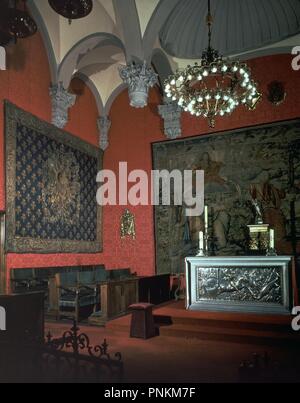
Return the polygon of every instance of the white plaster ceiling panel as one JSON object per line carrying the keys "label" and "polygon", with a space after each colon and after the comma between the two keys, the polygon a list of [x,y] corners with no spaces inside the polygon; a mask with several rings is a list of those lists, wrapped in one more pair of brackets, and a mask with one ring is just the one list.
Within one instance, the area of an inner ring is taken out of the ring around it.
{"label": "white plaster ceiling panel", "polygon": [[34,5],[38,10],[43,21],[46,27],[55,57],[57,65],[61,61],[61,57],[60,40],[61,37],[60,32],[60,23],[58,14],[52,10],[52,9],[49,5],[48,0],[35,0]]}
{"label": "white plaster ceiling panel", "polygon": [[142,36],[143,37],[147,28],[149,22],[159,2],[159,0],[135,0],[137,10],[139,18],[140,27]]}
{"label": "white plaster ceiling panel", "polygon": [[112,0],[94,0],[96,1],[101,4],[101,5],[105,10],[106,12],[110,17],[114,23],[115,24],[117,24],[116,16],[115,11]]}
{"label": "white plaster ceiling panel", "polygon": [[117,63],[125,63],[125,57],[123,52],[118,47],[110,45],[105,46],[101,46],[87,53],[87,55],[82,58],[76,67],[79,71],[86,67],[90,65],[105,65],[105,64],[109,65],[113,65]]}
{"label": "white plaster ceiling panel", "polygon": [[107,37],[108,34],[104,35],[100,34],[100,35],[95,34],[88,38],[77,43],[68,53],[62,62],[59,67],[58,74],[58,79],[63,82],[65,88],[68,88],[72,76],[78,69],[78,65],[83,58],[95,49],[99,47]]}
{"label": "white plaster ceiling panel", "polygon": [[84,38],[94,33],[100,32],[114,34],[112,35],[118,36],[118,31],[114,21],[112,20],[110,16],[106,11],[102,4],[97,1],[94,1],[94,6],[91,14],[83,19],[73,20],[71,26],[66,18],[60,17],[60,25],[61,47],[61,53],[64,55],[77,43]]}
{"label": "white plaster ceiling panel", "polygon": [[[213,36],[212,40],[213,46],[219,50],[221,54],[226,55],[243,52],[268,45],[283,40],[300,32],[300,0],[211,0],[212,12],[214,17]],[[200,58],[203,49],[207,47],[207,27],[206,23],[207,7],[207,0],[180,0],[169,16],[160,33],[161,45],[169,54],[178,58],[191,59]]]}
{"label": "white plaster ceiling panel", "polygon": [[101,65],[98,64],[97,66],[91,65],[81,70],[81,73],[88,77],[94,84],[98,90],[100,94],[101,99],[104,106],[105,107],[111,95],[115,89],[119,87],[122,83],[122,81],[117,70],[114,65],[105,64]]}

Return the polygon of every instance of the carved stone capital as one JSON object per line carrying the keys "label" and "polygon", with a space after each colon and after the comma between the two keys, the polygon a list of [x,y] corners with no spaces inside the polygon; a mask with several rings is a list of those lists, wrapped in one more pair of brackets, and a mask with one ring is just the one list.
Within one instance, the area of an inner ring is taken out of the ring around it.
{"label": "carved stone capital", "polygon": [[103,116],[105,117],[99,117],[98,121],[97,122],[99,133],[99,145],[101,150],[105,151],[109,145],[109,131],[111,127],[111,121],[108,116]]}
{"label": "carved stone capital", "polygon": [[61,129],[65,127],[68,122],[68,112],[69,108],[75,104],[76,99],[76,95],[71,94],[63,87],[63,83],[59,82],[58,84],[51,85],[49,91],[52,103],[52,124]]}
{"label": "carved stone capital", "polygon": [[175,139],[181,136],[182,132],[181,125],[181,119],[182,109],[177,104],[171,103],[165,103],[164,105],[160,105],[158,106],[158,110],[160,115],[164,120],[164,130],[165,136],[169,139]]}
{"label": "carved stone capital", "polygon": [[149,89],[153,87],[157,84],[158,80],[157,75],[151,67],[147,66],[146,62],[138,64],[134,62],[124,67],[120,67],[119,72],[122,79],[128,86],[129,91],[130,105],[136,108],[144,108],[148,103],[148,97]]}

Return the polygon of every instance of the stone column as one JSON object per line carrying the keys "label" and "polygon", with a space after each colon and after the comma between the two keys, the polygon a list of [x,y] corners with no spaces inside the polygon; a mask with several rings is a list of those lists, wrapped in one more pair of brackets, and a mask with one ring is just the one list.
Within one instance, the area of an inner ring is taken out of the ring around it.
{"label": "stone column", "polygon": [[68,111],[75,103],[76,99],[76,95],[71,94],[63,87],[63,83],[59,82],[58,84],[51,85],[49,92],[52,102],[52,124],[61,129],[65,127],[69,120],[68,115]]}
{"label": "stone column", "polygon": [[97,123],[99,131],[99,145],[101,150],[105,151],[109,145],[109,131],[111,127],[111,121],[108,116],[99,117]]}
{"label": "stone column", "polygon": [[165,99],[165,105],[158,105],[158,110],[160,115],[164,120],[164,130],[165,136],[169,139],[175,139],[181,136],[182,132],[181,125],[181,117],[182,111],[181,107],[174,103],[168,103]]}
{"label": "stone column", "polygon": [[147,66],[147,62],[141,63],[134,63],[134,62],[129,65],[119,68],[120,76],[124,82],[128,85],[130,102],[130,106],[137,108],[144,108],[148,103],[148,97],[149,89],[155,86],[158,82],[157,74],[156,74],[151,67]]}

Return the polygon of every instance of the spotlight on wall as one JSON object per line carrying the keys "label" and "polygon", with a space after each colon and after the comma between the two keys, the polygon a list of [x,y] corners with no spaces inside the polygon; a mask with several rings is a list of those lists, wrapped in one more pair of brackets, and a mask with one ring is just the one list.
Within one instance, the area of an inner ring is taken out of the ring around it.
{"label": "spotlight on wall", "polygon": [[278,81],[272,81],[268,86],[268,99],[273,105],[278,106],[284,102],[287,94],[286,93],[285,88],[283,83]]}

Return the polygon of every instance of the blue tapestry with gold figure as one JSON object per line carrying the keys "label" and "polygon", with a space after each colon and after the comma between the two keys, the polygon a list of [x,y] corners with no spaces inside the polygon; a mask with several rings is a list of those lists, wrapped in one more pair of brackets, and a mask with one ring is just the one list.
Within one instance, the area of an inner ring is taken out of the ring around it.
{"label": "blue tapestry with gold figure", "polygon": [[97,187],[96,178],[100,165],[99,161],[100,151],[79,139],[44,122],[9,104],[5,108],[11,113],[6,113],[7,121],[7,157],[7,177],[8,189],[7,200],[13,218],[8,216],[9,249],[15,251],[43,251],[44,245],[56,252],[91,252],[100,250],[101,242],[100,226],[101,216],[96,199]]}

